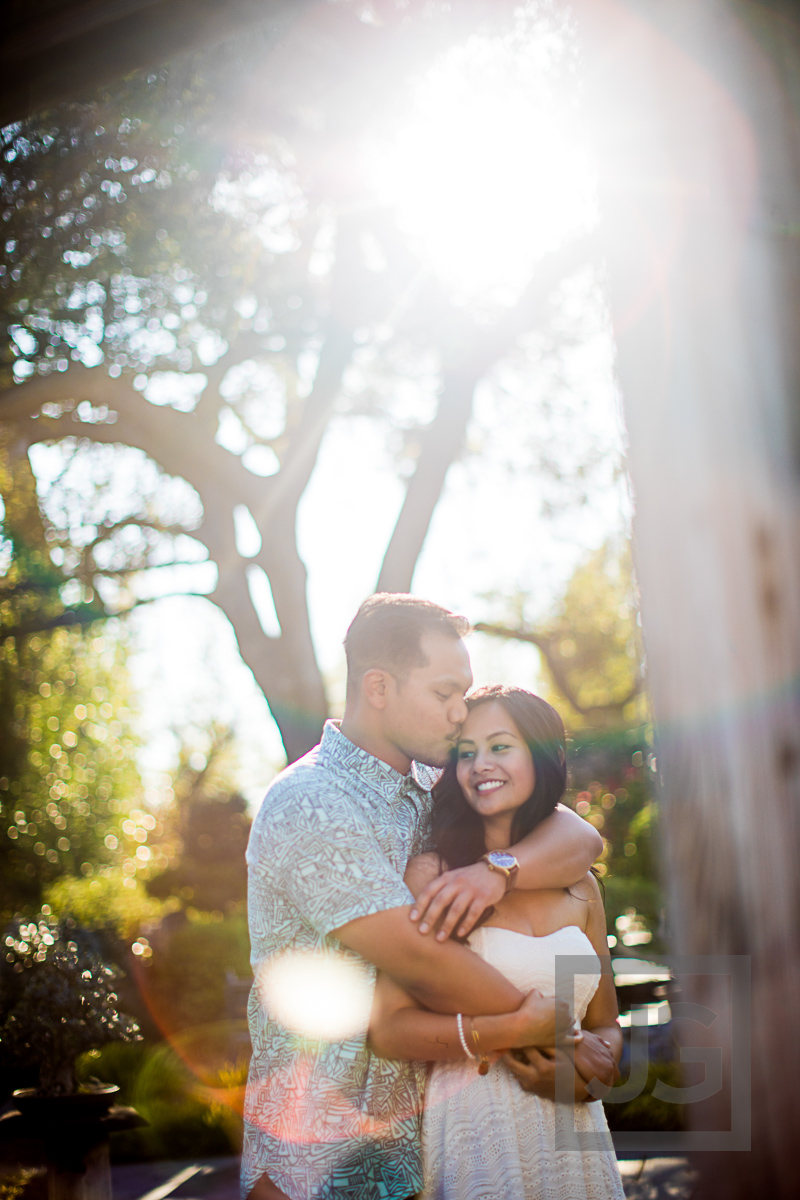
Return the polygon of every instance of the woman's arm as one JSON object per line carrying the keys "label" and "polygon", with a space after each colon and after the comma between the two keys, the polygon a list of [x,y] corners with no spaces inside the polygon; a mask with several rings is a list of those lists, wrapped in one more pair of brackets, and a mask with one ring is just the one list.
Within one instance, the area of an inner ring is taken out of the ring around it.
{"label": "woman's arm", "polygon": [[[405,1060],[455,1060],[464,1058],[465,1054],[459,1038],[456,1018],[424,1010],[405,991],[386,974],[379,973],[370,1020],[368,1040],[372,1052],[381,1058]],[[486,1054],[496,1054],[510,1048],[537,1043],[545,1045],[564,1041],[573,1025],[566,1005],[556,1005],[553,1000],[532,991],[516,1012],[493,1016],[463,1017],[464,1035],[470,1050],[474,1052],[471,1034],[472,1027],[478,1033],[481,1051]]]}
{"label": "woman's arm", "polygon": [[[510,848],[520,864],[515,887],[527,890],[556,889],[573,886],[583,878],[602,850],[602,838],[594,828],[570,809],[560,806],[521,841]],[[410,918],[419,921],[419,931],[424,934],[440,922],[437,937],[442,941],[449,937],[460,921],[458,936],[467,936],[485,908],[498,903],[505,893],[506,883],[504,876],[481,862],[433,876],[419,894]]]}
{"label": "woman's arm", "polygon": [[[410,1060],[435,1060],[464,1058],[464,1051],[459,1038],[456,1018],[428,1011],[421,1006],[391,977],[382,972],[378,976],[369,1029],[369,1042],[374,1053],[383,1058]],[[534,989],[516,1011],[503,1015],[464,1017],[464,1034],[472,1051],[471,1028],[476,1030],[483,1053],[492,1053],[528,1044],[551,1045],[571,1038],[572,1020],[568,1005],[541,996]],[[410,862],[404,880],[415,895],[439,872],[440,864],[437,855],[420,855]]]}

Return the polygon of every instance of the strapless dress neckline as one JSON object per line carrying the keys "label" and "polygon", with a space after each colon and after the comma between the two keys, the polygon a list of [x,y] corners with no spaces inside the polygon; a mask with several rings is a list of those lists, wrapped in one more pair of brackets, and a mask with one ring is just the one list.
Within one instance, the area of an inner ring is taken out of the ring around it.
{"label": "strapless dress neckline", "polygon": [[591,945],[585,931],[578,926],[573,924],[569,924],[543,935],[530,934],[496,925],[485,924],[479,928],[486,932],[493,931],[524,938],[528,940],[542,941],[573,930],[577,933]]}

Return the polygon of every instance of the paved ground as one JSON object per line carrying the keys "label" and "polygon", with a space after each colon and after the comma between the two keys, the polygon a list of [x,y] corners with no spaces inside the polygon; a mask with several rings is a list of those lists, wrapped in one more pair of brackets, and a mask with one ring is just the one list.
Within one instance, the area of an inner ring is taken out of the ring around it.
{"label": "paved ground", "polygon": [[[167,1195],[172,1200],[238,1200],[238,1157],[199,1160],[195,1162],[180,1161],[123,1165],[112,1168],[114,1200],[166,1200]],[[656,1158],[647,1160],[621,1160],[620,1165],[627,1200],[692,1200],[692,1177],[684,1158]]]}
{"label": "paved ground", "polygon": [[685,1159],[677,1158],[653,1158],[645,1160],[621,1160],[619,1164],[627,1200],[691,1200],[693,1192],[694,1176]]}

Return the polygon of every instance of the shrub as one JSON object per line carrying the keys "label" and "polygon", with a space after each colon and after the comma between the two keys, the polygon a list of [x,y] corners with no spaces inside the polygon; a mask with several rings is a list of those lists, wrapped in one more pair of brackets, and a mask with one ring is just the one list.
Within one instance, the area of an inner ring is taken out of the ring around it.
{"label": "shrub", "polygon": [[605,1111],[611,1131],[627,1132],[644,1131],[678,1131],[685,1128],[684,1106],[678,1105],[657,1098],[651,1094],[658,1079],[676,1088],[683,1085],[680,1064],[673,1062],[650,1062],[647,1081],[640,1095],[623,1104],[605,1102]]}
{"label": "shrub", "polygon": [[220,921],[206,920],[198,915],[159,939],[152,938],[154,952],[150,964],[141,974],[141,986],[149,1005],[164,1029],[171,1032],[222,1021],[225,1017],[226,974],[230,972],[240,977],[250,977],[249,942],[246,920],[243,916],[231,917]]}
{"label": "shrub", "polygon": [[110,1045],[95,1053],[85,1055],[80,1064],[80,1073],[85,1079],[95,1074],[120,1087],[120,1103],[134,1106],[149,1124],[145,1127],[116,1134],[111,1139],[112,1158],[117,1162],[226,1155],[239,1150],[241,1123],[232,1106],[224,1105],[223,1098],[230,1079],[239,1085],[242,1072],[231,1065],[214,1080],[222,1090],[216,1093],[203,1086],[171,1046],[164,1042],[154,1046],[138,1045]]}
{"label": "shrub", "polygon": [[40,1094],[63,1095],[77,1091],[76,1060],[83,1052],[116,1041],[129,1042],[141,1037],[136,1022],[118,1010],[115,983],[121,973],[101,958],[90,934],[68,921],[58,924],[41,914],[37,920],[17,920],[5,937],[5,961],[3,965],[3,1009],[0,1018],[0,1055],[5,1066],[38,1066]]}
{"label": "shrub", "polygon": [[90,929],[110,928],[123,941],[131,941],[143,926],[157,922],[169,910],[169,906],[148,896],[141,882],[126,877],[119,871],[108,875],[91,879],[66,875],[57,880],[46,889],[45,897],[51,910],[58,916],[71,916],[81,925]]}

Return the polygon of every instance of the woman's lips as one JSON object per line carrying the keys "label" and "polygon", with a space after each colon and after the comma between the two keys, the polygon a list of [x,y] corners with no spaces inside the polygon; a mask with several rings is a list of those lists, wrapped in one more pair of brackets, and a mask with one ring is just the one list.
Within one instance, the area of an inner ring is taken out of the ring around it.
{"label": "woman's lips", "polygon": [[476,792],[481,795],[493,792],[503,786],[504,786],[505,781],[499,780],[486,780],[475,785]]}

